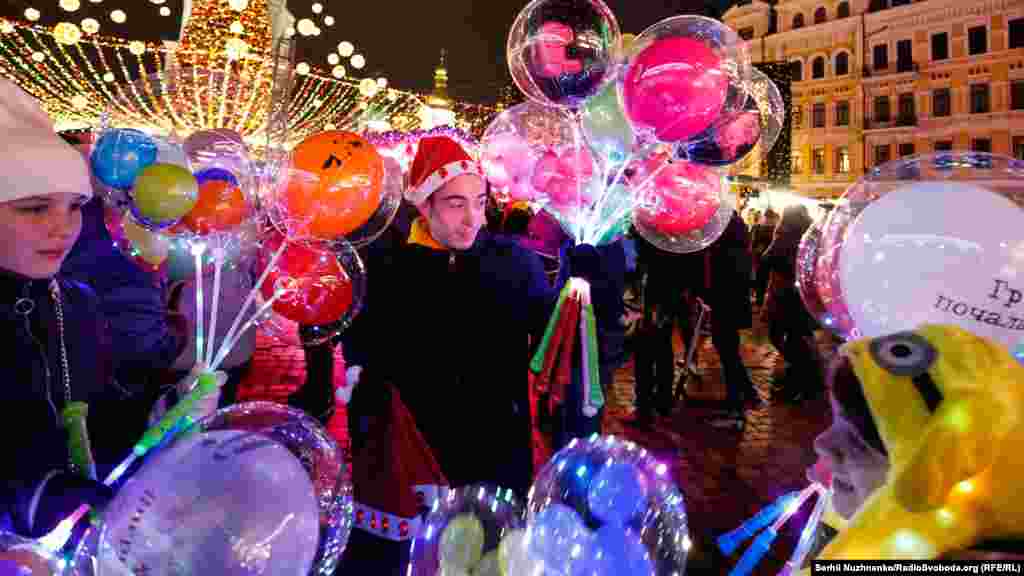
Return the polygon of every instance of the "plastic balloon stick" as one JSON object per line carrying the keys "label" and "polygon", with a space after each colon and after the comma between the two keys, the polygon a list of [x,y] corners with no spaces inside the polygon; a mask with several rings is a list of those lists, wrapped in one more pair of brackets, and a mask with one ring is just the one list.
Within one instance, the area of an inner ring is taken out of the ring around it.
{"label": "plastic balloon stick", "polygon": [[779,576],[787,576],[800,570],[813,543],[813,538],[829,500],[829,492],[820,484],[815,484],[818,488],[818,499],[812,512],[806,524],[803,529],[797,545],[789,560],[781,571]]}
{"label": "plastic balloon stick", "polygon": [[743,543],[765,527],[774,522],[797,497],[799,493],[794,491],[778,498],[771,504],[762,509],[754,516],[732,531],[722,535],[717,539],[717,543],[723,554],[730,555]]}
{"label": "plastic balloon stick", "polygon": [[62,420],[68,435],[68,444],[71,462],[76,472],[92,480],[97,480],[96,468],[91,449],[87,428],[88,405],[83,402],[71,402],[62,410]]}

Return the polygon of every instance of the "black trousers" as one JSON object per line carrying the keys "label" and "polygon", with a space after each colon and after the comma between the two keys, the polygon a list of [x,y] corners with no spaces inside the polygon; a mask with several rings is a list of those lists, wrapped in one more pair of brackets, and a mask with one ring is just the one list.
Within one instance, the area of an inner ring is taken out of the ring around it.
{"label": "black trousers", "polygon": [[771,342],[789,365],[786,377],[787,383],[802,386],[806,392],[823,387],[823,378],[820,360],[814,342],[813,331],[804,311],[795,304],[790,303],[783,306],[778,315],[769,325],[769,334]]}
{"label": "black trousers", "polygon": [[727,392],[726,400],[730,409],[742,410],[745,397],[756,394],[755,390],[740,354],[740,341],[739,330],[734,324],[725,322],[716,322],[713,314],[712,316],[711,329],[713,345],[720,358]]}
{"label": "black trousers", "polygon": [[666,325],[647,330],[638,335],[634,363],[634,374],[636,386],[636,404],[638,415],[643,418],[653,417],[655,410],[664,415],[670,414],[673,403],[672,389],[674,378],[675,360],[672,339],[674,324],[668,321]]}

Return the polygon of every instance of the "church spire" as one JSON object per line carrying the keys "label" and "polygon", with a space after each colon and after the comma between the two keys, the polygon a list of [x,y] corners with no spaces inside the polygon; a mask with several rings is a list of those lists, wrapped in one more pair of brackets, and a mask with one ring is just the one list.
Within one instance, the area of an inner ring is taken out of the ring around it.
{"label": "church spire", "polygon": [[448,93],[448,75],[446,65],[446,50],[442,48],[439,63],[434,73],[434,88],[430,98],[430,105],[434,107],[443,108],[447,108],[451,105]]}

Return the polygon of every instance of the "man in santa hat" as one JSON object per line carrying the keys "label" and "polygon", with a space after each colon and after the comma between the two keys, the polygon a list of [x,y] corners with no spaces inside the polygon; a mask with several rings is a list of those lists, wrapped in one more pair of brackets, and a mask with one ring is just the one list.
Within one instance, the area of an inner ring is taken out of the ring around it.
{"label": "man in santa hat", "polygon": [[[418,529],[417,514],[442,487],[484,483],[509,488],[525,499],[533,477],[532,436],[527,376],[527,334],[537,343],[543,332],[562,284],[569,275],[598,279],[604,275],[601,258],[591,246],[566,247],[563,267],[554,286],[546,279],[541,259],[511,239],[495,236],[483,230],[488,194],[481,168],[455,141],[446,137],[422,138],[410,172],[406,198],[418,211],[406,241],[368,255],[368,303],[342,338],[350,378],[339,397],[351,400],[348,407],[356,504],[356,527],[342,562],[343,573],[399,574],[408,559],[408,544]],[[592,296],[597,308],[607,296],[597,288]]]}

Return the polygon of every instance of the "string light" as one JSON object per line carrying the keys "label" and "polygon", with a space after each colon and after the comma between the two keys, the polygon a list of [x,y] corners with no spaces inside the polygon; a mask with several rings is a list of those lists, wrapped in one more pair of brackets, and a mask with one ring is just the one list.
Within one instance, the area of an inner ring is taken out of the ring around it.
{"label": "string light", "polygon": [[82,33],[78,26],[74,24],[66,22],[60,22],[54,28],[53,35],[55,40],[59,43],[65,45],[74,45],[81,39]]}

